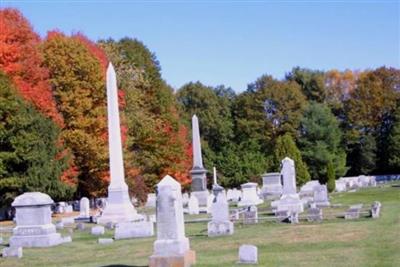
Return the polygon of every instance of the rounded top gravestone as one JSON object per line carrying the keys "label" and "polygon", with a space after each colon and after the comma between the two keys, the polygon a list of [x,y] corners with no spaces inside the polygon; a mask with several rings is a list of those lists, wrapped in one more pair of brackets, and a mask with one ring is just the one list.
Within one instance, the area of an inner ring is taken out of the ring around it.
{"label": "rounded top gravestone", "polygon": [[37,192],[27,192],[15,198],[15,199],[12,204],[13,207],[34,206],[39,206],[50,205],[54,203],[54,202],[50,197],[49,195],[43,193]]}

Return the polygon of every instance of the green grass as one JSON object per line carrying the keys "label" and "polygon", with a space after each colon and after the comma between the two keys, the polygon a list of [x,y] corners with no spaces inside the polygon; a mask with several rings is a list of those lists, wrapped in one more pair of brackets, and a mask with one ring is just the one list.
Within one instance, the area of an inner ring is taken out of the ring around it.
{"label": "green grass", "polygon": [[[362,203],[368,208],[374,200],[379,200],[383,205],[380,219],[363,218],[352,221],[336,218],[332,214],[344,211],[346,207],[325,209],[324,213],[329,214],[329,219],[319,224],[314,224],[303,222],[297,225],[280,224],[272,222],[262,222],[256,225],[249,225],[235,224],[235,232],[233,236],[229,236],[214,238],[207,238],[207,223],[196,223],[186,224],[186,233],[190,240],[191,246],[197,253],[197,266],[235,266],[237,259],[238,247],[242,244],[253,244],[257,246],[259,251],[259,266],[313,266],[324,267],[333,266],[370,267],[374,266],[379,267],[400,266],[400,187],[393,187],[387,185],[380,188],[371,188],[352,193],[331,194],[331,202],[346,205]],[[76,230],[72,235],[74,242],[51,248],[41,249],[23,249],[24,256],[21,260],[0,258],[0,267],[38,266],[147,266],[148,258],[152,253],[152,246],[155,238],[150,238],[126,240],[118,240],[109,245],[97,245],[97,238],[89,234],[89,230],[82,232]],[[105,237],[112,237],[112,232],[108,231]],[[63,230],[62,235],[68,235],[68,230]],[[3,237],[7,243],[8,235],[3,234]],[[264,204],[263,209],[267,208],[269,204]]]}

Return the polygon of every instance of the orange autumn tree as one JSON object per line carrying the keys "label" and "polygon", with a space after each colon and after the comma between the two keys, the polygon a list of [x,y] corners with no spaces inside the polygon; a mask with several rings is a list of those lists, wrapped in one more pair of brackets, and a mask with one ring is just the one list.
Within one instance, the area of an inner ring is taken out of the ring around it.
{"label": "orange autumn tree", "polygon": [[[61,115],[56,108],[56,103],[48,79],[48,70],[43,65],[43,58],[40,52],[40,36],[33,31],[32,27],[28,21],[18,10],[10,8],[0,9],[0,69],[9,76],[15,85],[16,89],[20,95],[46,117],[50,118],[58,127],[63,127],[64,123]],[[63,139],[59,135],[57,143],[58,148],[62,148],[54,160],[59,161],[67,161],[66,167],[59,178],[65,183],[71,186],[75,186],[77,182],[77,172],[71,152],[65,148]]]}
{"label": "orange autumn tree", "polygon": [[107,143],[105,134],[107,130],[106,117],[106,102],[104,72],[102,64],[91,52],[81,37],[69,37],[59,32],[50,32],[43,44],[44,65],[49,69],[50,80],[57,103],[57,107],[63,116],[65,125],[61,133],[66,141],[66,145],[71,149],[75,157],[75,161],[80,172],[78,186],[79,194],[87,196],[97,196],[105,194],[108,182],[108,156]]}
{"label": "orange autumn tree", "polygon": [[10,77],[16,85],[19,92],[25,99],[34,104],[37,109],[47,116],[51,118],[60,126],[64,123],[62,118],[57,110],[56,106],[48,80],[48,72],[43,66],[43,59],[38,48],[40,44],[40,37],[33,31],[32,27],[19,11],[15,9],[8,8],[0,10],[0,68]]}

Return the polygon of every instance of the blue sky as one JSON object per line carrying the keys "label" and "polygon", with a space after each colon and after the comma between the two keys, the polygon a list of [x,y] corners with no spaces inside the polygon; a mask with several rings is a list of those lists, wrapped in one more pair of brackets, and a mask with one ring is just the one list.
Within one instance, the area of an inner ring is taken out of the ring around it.
{"label": "blue sky", "polygon": [[343,1],[202,1],[89,1],[12,1],[0,0],[1,7],[17,7],[29,19],[35,30],[43,37],[48,30],[59,29],[66,33],[81,31],[93,40],[108,38],[118,39],[127,36],[137,38],[145,43],[149,49],[155,53],[161,64],[163,78],[176,89],[187,82],[199,80],[205,84],[213,86],[221,84],[232,87],[237,92],[245,90],[248,83],[253,82],[263,74],[270,74],[277,78],[281,78],[295,66],[326,70],[335,68],[341,70],[374,68],[384,65],[400,68],[400,1],[357,1],[353,0]]}

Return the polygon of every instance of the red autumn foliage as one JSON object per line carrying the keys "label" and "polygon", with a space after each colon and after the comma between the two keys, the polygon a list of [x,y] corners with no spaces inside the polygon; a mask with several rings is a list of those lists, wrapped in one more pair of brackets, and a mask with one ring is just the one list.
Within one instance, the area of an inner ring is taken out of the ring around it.
{"label": "red autumn foliage", "polygon": [[63,126],[63,121],[62,117],[57,110],[55,101],[52,94],[51,88],[48,82],[48,72],[42,65],[43,60],[39,50],[40,41],[40,37],[33,31],[32,27],[29,23],[18,10],[10,8],[0,10],[0,68],[12,79],[20,93],[26,100],[30,102],[41,112],[45,115],[53,119],[59,126]]}

